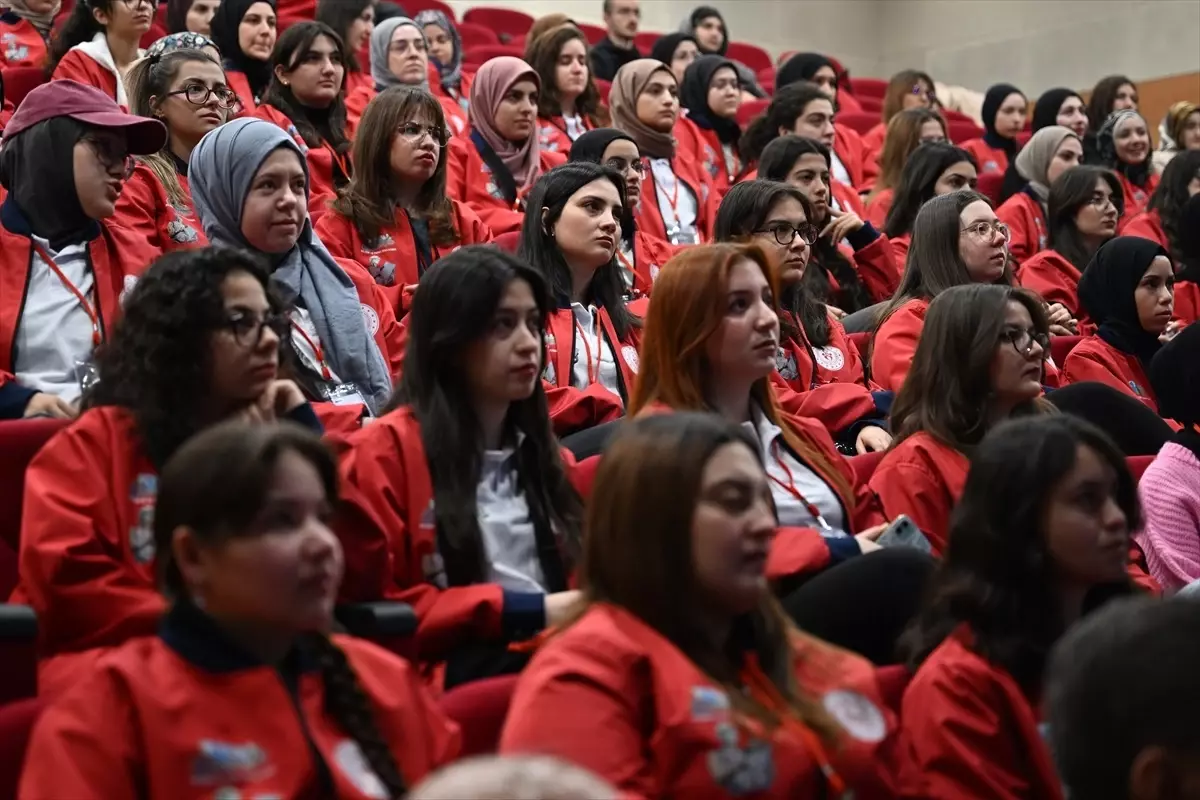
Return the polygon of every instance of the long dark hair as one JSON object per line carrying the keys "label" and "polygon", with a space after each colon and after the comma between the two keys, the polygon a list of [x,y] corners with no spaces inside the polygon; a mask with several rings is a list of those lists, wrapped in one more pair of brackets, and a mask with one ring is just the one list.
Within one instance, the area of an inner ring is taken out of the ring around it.
{"label": "long dark hair", "polygon": [[[363,12],[374,4],[374,0],[321,0],[316,4],[315,21],[324,24],[337,33],[345,42],[353,24],[362,17]],[[348,70],[355,72],[363,71],[354,51],[348,49],[345,54],[345,64]]]}
{"label": "long dark hair", "polygon": [[1183,264],[1184,256],[1181,225],[1183,205],[1189,200],[1188,186],[1190,182],[1200,176],[1200,150],[1182,150],[1173,157],[1164,170],[1159,184],[1149,201],[1148,208],[1158,212],[1167,241],[1172,260],[1179,264]]}
{"label": "long dark hair", "polygon": [[212,357],[211,338],[215,329],[227,319],[222,287],[229,274],[247,273],[262,285],[274,313],[283,311],[283,304],[270,290],[268,267],[259,257],[245,251],[219,247],[208,248],[176,251],[160,257],[142,275],[125,300],[122,315],[114,327],[111,337],[98,348],[95,358],[100,380],[84,398],[85,407],[116,406],[128,410],[134,419],[140,443],[152,463],[161,468],[181,444],[212,421],[210,415]]}
{"label": "long dark hair", "polygon": [[51,39],[45,64],[45,73],[47,77],[52,75],[61,59],[76,45],[92,40],[97,33],[103,32],[107,29],[94,16],[94,10],[101,10],[111,17],[113,3],[118,0],[79,0],[75,4],[67,18],[58,31]]}
{"label": "long dark hair", "polygon": [[[751,242],[756,231],[760,231],[768,220],[771,209],[784,198],[793,198],[800,204],[811,225],[813,213],[811,203],[799,189],[779,181],[760,179],[735,183],[721,201],[715,223],[714,242]],[[792,338],[796,335],[792,319],[798,320],[809,343],[817,348],[829,345],[830,331],[828,313],[823,303],[817,299],[803,280],[792,285],[781,287],[780,306],[789,313],[779,318],[785,334]]]}
{"label": "long dark hair", "polygon": [[[544,173],[537,181],[527,201],[528,212],[523,223],[518,255],[542,273],[556,301],[562,297],[570,297],[572,293],[571,273],[558,245],[550,232],[572,195],[595,180],[609,180],[616,187],[623,208],[626,203],[624,178],[612,168],[588,162],[569,162]],[[587,291],[589,301],[606,309],[618,338],[623,338],[633,329],[641,326],[641,320],[630,312],[623,298],[624,283],[615,254],[612,260],[596,270]],[[543,218],[542,209],[548,209]]]}
{"label": "long dark hair", "polygon": [[[585,35],[573,25],[567,24],[552,29],[528,42],[524,59],[540,77],[542,89],[538,97],[538,116],[548,120],[560,116],[562,112],[557,94],[556,77],[557,64],[560,52],[569,41],[578,40],[583,44],[587,55],[591,49]],[[593,128],[606,126],[609,120],[607,111],[603,105],[589,63],[587,80],[584,91],[576,100],[576,113],[586,117]]]}
{"label": "long dark hair", "polygon": [[890,238],[897,238],[912,232],[914,222],[923,205],[934,197],[936,184],[943,173],[953,165],[966,161],[977,167],[974,159],[968,151],[948,143],[931,142],[919,145],[912,153],[903,170],[884,224],[884,233]]}
{"label": "long dark hair", "polygon": [[[218,545],[229,538],[254,536],[253,525],[267,498],[276,468],[285,453],[295,454],[311,465],[319,475],[329,505],[337,506],[338,484],[336,459],[314,434],[290,423],[256,425],[233,420],[217,425],[191,439],[174,454],[162,471],[154,516],[157,570],[164,593],[173,598],[187,598],[187,588],[171,554],[174,530],[186,525],[204,545]],[[406,789],[399,767],[376,721],[375,712],[343,650],[322,633],[303,634],[300,643],[310,649],[320,666],[324,692],[324,711],[358,745],[372,772],[381,780],[390,798],[401,799]]]}
{"label": "long dark hair", "polygon": [[1092,202],[1097,180],[1104,180],[1112,192],[1112,200],[1118,211],[1118,217],[1123,213],[1124,197],[1120,184],[1112,171],[1101,167],[1086,165],[1079,165],[1064,171],[1051,185],[1048,197],[1048,246],[1065,258],[1082,273],[1095,252],[1095,248],[1090,248],[1076,226],[1076,217],[1083,207]]}
{"label": "long dark hair", "polygon": [[[331,206],[334,211],[352,220],[364,242],[376,242],[382,230],[394,224],[397,209],[396,178],[391,165],[391,149],[400,126],[407,121],[424,118],[448,133],[444,112],[440,104],[429,92],[416,87],[396,86],[382,91],[367,105],[356,132],[352,160],[357,166],[349,183],[338,192],[338,196]],[[427,221],[432,243],[441,246],[451,246],[460,242],[460,232],[454,228],[453,206],[446,194],[446,176],[448,156],[448,138],[440,144],[436,169],[417,194],[412,211]]]}
{"label": "long dark hair", "polygon": [[[310,109],[297,99],[288,85],[283,84],[273,71],[271,81],[262,98],[262,104],[272,106],[282,112],[292,121],[301,137],[309,147],[319,147],[326,141],[339,155],[350,151],[351,143],[346,135],[345,74],[337,96],[327,110]],[[332,41],[342,62],[346,64],[346,49],[340,36],[328,26],[320,22],[308,21],[294,24],[278,37],[271,61],[272,70],[281,67],[286,73],[295,69],[308,54],[317,38],[323,35]]]}
{"label": "long dark hair", "polygon": [[[873,301],[854,266],[841,252],[836,241],[821,235],[812,246],[812,264],[819,268],[805,271],[805,282],[820,301],[834,303],[847,312],[853,312],[872,305]],[[793,135],[775,138],[762,152],[759,165],[759,175],[769,180],[784,182],[798,159],[804,154],[815,154],[823,158],[827,172],[831,167],[830,149],[818,141]],[[829,280],[830,273],[836,279],[842,298],[835,298]],[[823,226],[826,220],[809,219],[812,224]],[[832,203],[831,180],[825,182]]]}
{"label": "long dark hair", "polygon": [[1101,79],[1095,84],[1086,109],[1091,131],[1098,132],[1112,112],[1119,88],[1124,85],[1132,86],[1136,93],[1136,84],[1125,75],[1110,75]]}
{"label": "long dark hair", "polygon": [[794,129],[796,120],[800,117],[811,102],[818,100],[829,101],[829,97],[816,85],[807,81],[799,81],[779,89],[764,112],[752,120],[743,133],[738,147],[738,151],[747,167],[758,161],[767,145],[780,135],[780,127],[789,132]]}
{"label": "long dark hair", "polygon": [[[948,549],[933,582],[925,606],[902,638],[901,646],[911,667],[921,664],[958,626],[969,625],[974,638],[973,650],[1009,673],[1032,699],[1040,694],[1045,664],[1053,645],[1066,629],[1057,596],[1054,560],[1045,541],[1045,511],[1056,487],[1075,466],[1080,445],[1090,448],[1117,473],[1116,499],[1132,531],[1141,527],[1136,485],[1119,450],[1104,433],[1081,419],[1064,414],[1009,420],[992,430],[975,452],[961,499],[951,515]],[[1091,602],[1124,586],[1120,585],[1091,593]]]}
{"label": "long dark hair", "polygon": [[[434,509],[440,551],[445,561],[447,578],[450,585],[467,585],[484,581],[485,554],[475,502],[484,446],[481,432],[464,375],[467,348],[490,333],[496,309],[509,283],[520,280],[529,285],[544,323],[552,308],[543,276],[517,258],[492,247],[481,245],[463,247],[437,261],[424,275],[408,319],[410,333],[401,381],[392,405],[409,405],[420,426],[434,492]],[[578,556],[582,510],[581,501],[569,482],[552,428],[545,393],[539,380],[529,398],[511,403],[505,423],[510,440],[523,436],[516,448],[518,481],[528,503],[542,564],[559,570],[557,576],[548,568],[546,578],[552,592],[565,589],[571,565]]]}

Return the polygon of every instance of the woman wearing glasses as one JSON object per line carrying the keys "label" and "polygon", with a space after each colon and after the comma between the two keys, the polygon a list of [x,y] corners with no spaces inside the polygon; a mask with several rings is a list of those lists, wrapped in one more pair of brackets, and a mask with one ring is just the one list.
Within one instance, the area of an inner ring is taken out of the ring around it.
{"label": "woman wearing glasses", "polygon": [[253,422],[288,419],[319,432],[322,426],[294,382],[279,379],[280,341],[288,332],[287,316],[270,288],[266,263],[240,251],[209,248],[168,254],[152,265],[126,299],[122,316],[97,358],[99,381],[85,400],[85,410],[76,424],[54,437],[40,452],[27,471],[21,537],[21,582],[14,597],[36,609],[43,645],[39,676],[39,694],[61,694],[107,649],[136,636],[154,634],[165,603],[156,589],[153,521],[159,473],[166,461],[192,435],[224,419],[239,418]]}
{"label": "woman wearing glasses", "polygon": [[1044,359],[1048,353],[1049,325],[1040,300],[1029,291],[1007,286],[974,284],[949,287],[929,303],[923,331],[907,377],[892,407],[891,418],[895,439],[868,482],[879,499],[888,519],[904,513],[926,534],[937,556],[946,550],[950,512],[961,493],[967,476],[968,456],[991,428],[1008,417],[1039,411]]}
{"label": "woman wearing glasses", "polygon": [[373,276],[400,318],[408,312],[417,283],[433,262],[462,245],[484,243],[491,240],[491,231],[466,204],[446,196],[446,146],[449,135],[442,106],[430,93],[418,88],[398,86],[383,90],[366,108],[356,135],[352,159],[361,167],[321,219],[316,228],[318,236],[334,256],[357,261]]}
{"label": "woman wearing glasses", "polygon": [[183,49],[146,57],[133,67],[127,78],[133,113],[159,119],[167,126],[168,140],[157,153],[140,157],[132,175],[123,188],[117,204],[116,220],[163,252],[183,247],[199,246],[205,243],[192,203],[188,183],[188,168],[192,150],[203,135],[226,121],[237,102],[237,95],[228,88],[223,70],[215,59],[200,50]]}
{"label": "woman wearing glasses", "polygon": [[66,22],[52,41],[45,68],[52,80],[68,79],[91,85],[113,98],[123,108],[128,109],[130,104],[122,78],[142,53],[139,47],[140,38],[151,28],[156,5],[155,0],[88,0],[76,4]]}

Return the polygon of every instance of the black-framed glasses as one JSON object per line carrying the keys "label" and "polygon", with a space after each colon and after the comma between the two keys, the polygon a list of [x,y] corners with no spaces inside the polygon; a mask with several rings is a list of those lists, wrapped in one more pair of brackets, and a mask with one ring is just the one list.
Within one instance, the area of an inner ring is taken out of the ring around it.
{"label": "black-framed glasses", "polygon": [[182,95],[188,103],[198,107],[206,104],[211,96],[215,96],[220,107],[226,109],[232,108],[238,102],[238,97],[236,93],[226,87],[208,87],[201,84],[192,84],[182,89],[167,92],[165,96]]}
{"label": "black-framed glasses", "polygon": [[422,125],[418,123],[411,122],[402,124],[397,127],[397,134],[414,144],[418,143],[427,134],[438,146],[444,146],[448,142],[452,135],[451,131],[443,126],[433,125]]}
{"label": "black-framed glasses", "polygon": [[816,242],[818,235],[816,227],[808,223],[797,226],[784,222],[771,223],[767,228],[755,231],[756,234],[771,234],[780,246],[790,246],[798,235],[806,244],[811,245]]}
{"label": "black-framed glasses", "polygon": [[1034,329],[1010,328],[1002,332],[1000,341],[1009,343],[1017,354],[1025,358],[1031,353],[1035,342],[1042,349],[1043,353],[1049,352],[1050,337]]}
{"label": "black-framed glasses", "polygon": [[135,159],[127,153],[127,149],[116,144],[111,140],[103,138],[84,137],[83,141],[88,143],[105,171],[111,173],[119,169],[123,180],[127,180],[132,174],[136,165]]}
{"label": "black-framed glasses", "polygon": [[981,242],[990,242],[995,234],[1002,236],[1003,241],[1008,242],[1011,237],[1011,231],[1007,225],[997,220],[995,221],[980,221],[961,229],[961,232],[969,234]]}
{"label": "black-framed glasses", "polygon": [[153,9],[157,7],[158,3],[157,0],[122,0],[123,4],[130,9],[135,9],[140,5],[146,5]]}
{"label": "black-framed glasses", "polygon": [[290,323],[288,315],[283,313],[271,313],[264,316],[241,312],[232,312],[222,321],[217,324],[219,328],[230,331],[237,343],[243,347],[255,347],[261,342],[264,329],[269,329],[281,339],[287,336]]}

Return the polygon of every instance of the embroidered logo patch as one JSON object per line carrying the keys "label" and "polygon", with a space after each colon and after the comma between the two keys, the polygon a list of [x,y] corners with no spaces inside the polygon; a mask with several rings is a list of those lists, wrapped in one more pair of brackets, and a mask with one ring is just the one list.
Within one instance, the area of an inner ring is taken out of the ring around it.
{"label": "embroidered logo patch", "polygon": [[776,363],[776,369],[782,378],[789,381],[794,380],[798,377],[798,370],[796,361],[794,355],[788,350],[782,347],[777,348]]}
{"label": "embroidered logo patch", "polygon": [[361,304],[364,322],[370,335],[373,336],[378,332],[380,325],[380,321],[377,312],[370,306],[366,304]]}
{"label": "embroidered logo patch", "polygon": [[213,740],[202,740],[199,744],[199,751],[193,759],[191,769],[191,782],[193,786],[207,786],[244,783],[263,779],[275,771],[268,761],[265,751],[255,743],[235,744]]}
{"label": "embroidered logo patch", "polygon": [[334,748],[332,760],[354,787],[366,797],[387,800],[388,794],[381,780],[371,769],[357,743],[346,738]]}
{"label": "embroidered logo patch", "polygon": [[158,477],[151,473],[140,473],[135,479],[130,491],[130,500],[134,508],[134,520],[128,535],[130,552],[136,563],[149,564],[155,559],[155,544],[153,526]]}
{"label": "embroidered logo patch", "polygon": [[775,776],[772,750],[769,744],[760,740],[751,739],[744,747],[739,747],[739,732],[733,724],[726,722],[716,725],[716,733],[720,744],[718,748],[708,753],[706,760],[711,776],[725,791],[734,796],[743,796],[765,791],[770,788]]}
{"label": "embroidered logo patch", "polygon": [[845,364],[845,357],[841,350],[831,345],[813,349],[814,358],[819,366],[831,371],[837,371],[842,369]]}
{"label": "embroidered logo patch", "polygon": [[622,347],[622,357],[626,364],[633,373],[637,374],[639,366],[639,358],[637,349],[629,344]]}
{"label": "embroidered logo patch", "polygon": [[138,277],[133,275],[126,275],[123,280],[122,290],[119,297],[119,303],[123,306],[124,303],[128,295],[134,288],[138,281]]}
{"label": "embroidered logo patch", "polygon": [[887,733],[886,721],[881,711],[866,697],[856,692],[845,690],[837,690],[825,694],[822,702],[827,712],[854,738],[862,742],[874,743],[882,741]]}
{"label": "embroidered logo patch", "polygon": [[691,691],[691,720],[697,722],[723,720],[727,717],[730,706],[729,698],[724,692],[714,686],[694,686]]}

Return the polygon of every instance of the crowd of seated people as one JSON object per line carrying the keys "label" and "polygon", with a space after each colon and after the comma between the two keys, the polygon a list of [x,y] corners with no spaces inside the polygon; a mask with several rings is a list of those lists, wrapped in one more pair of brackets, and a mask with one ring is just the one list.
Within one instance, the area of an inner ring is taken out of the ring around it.
{"label": "crowd of seated people", "polygon": [[[674,32],[642,47],[640,0],[602,0],[605,30],[549,14],[481,60],[475,47],[490,31],[441,7],[355,0],[94,0],[8,0],[0,17],[0,67],[45,69],[45,80],[0,114],[0,439],[23,419],[53,418],[58,426],[24,469],[12,604],[36,617],[38,716],[16,796],[28,800],[76,797],[633,798],[683,797],[1172,800],[1200,792],[1200,745],[1185,701],[1195,671],[1200,563],[1200,253],[1200,104],[1174,102],[1152,139],[1132,80],[1109,75],[1084,96],[1064,87],[1033,97],[1002,81],[982,94],[979,135],[962,137],[930,74],[904,69],[870,105],[880,122],[859,132],[840,117],[867,107],[833,54],[791,52],[767,73],[731,36],[724,8],[697,6]],[[483,757],[450,701],[485,686],[505,702]],[[350,610],[404,609],[405,633],[357,628]]]}

